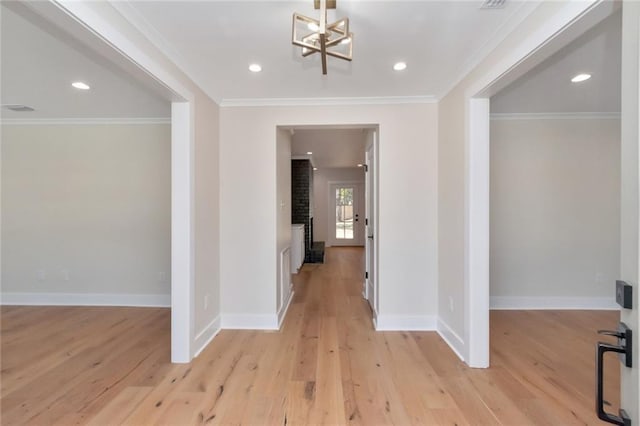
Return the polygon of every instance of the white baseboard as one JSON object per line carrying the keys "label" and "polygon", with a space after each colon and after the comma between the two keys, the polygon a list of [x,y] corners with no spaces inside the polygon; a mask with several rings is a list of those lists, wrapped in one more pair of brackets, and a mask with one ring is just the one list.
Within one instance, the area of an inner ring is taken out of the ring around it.
{"label": "white baseboard", "polygon": [[490,299],[490,309],[495,310],[619,310],[620,306],[616,304],[614,297],[508,297],[492,296]]}
{"label": "white baseboard", "polygon": [[27,306],[32,305],[69,306],[112,306],[135,307],[171,307],[171,294],[112,294],[90,293],[0,293],[0,305],[23,305]]}
{"label": "white baseboard", "polygon": [[290,291],[289,297],[286,303],[280,310],[278,313],[278,329],[280,329],[283,321],[287,313],[292,300],[294,295],[294,291]]}
{"label": "white baseboard", "polygon": [[437,323],[437,316],[421,315],[386,315],[378,314],[375,321],[377,331],[435,331]]}
{"label": "white baseboard", "polygon": [[195,352],[194,354],[194,358],[198,356],[208,345],[214,338],[218,334],[221,329],[221,318],[219,314],[201,331],[196,335],[194,343]]}
{"label": "white baseboard", "polygon": [[222,329],[238,329],[261,330],[278,330],[278,316],[275,314],[222,314]]}
{"label": "white baseboard", "polygon": [[451,327],[440,318],[438,318],[437,323],[437,332],[459,358],[460,360],[464,361],[463,355],[465,346],[464,341]]}

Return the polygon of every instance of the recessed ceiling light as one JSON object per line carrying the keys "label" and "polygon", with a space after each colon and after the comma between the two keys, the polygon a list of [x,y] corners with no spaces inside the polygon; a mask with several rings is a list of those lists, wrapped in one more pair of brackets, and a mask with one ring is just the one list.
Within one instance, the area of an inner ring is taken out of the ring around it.
{"label": "recessed ceiling light", "polygon": [[571,79],[571,82],[576,83],[585,81],[591,78],[591,75],[586,73],[582,73],[577,75]]}
{"label": "recessed ceiling light", "polygon": [[79,82],[73,82],[72,85],[74,88],[82,90],[89,90],[90,88],[90,86],[83,82],[77,81]]}
{"label": "recessed ceiling light", "polygon": [[257,64],[253,63],[255,64],[250,64],[249,69],[250,71],[255,73],[260,72],[262,71],[262,67],[258,64]]}
{"label": "recessed ceiling light", "polygon": [[397,71],[401,71],[406,69],[407,68],[407,64],[404,62],[399,62],[395,64],[394,63],[393,69]]}
{"label": "recessed ceiling light", "polygon": [[305,154],[310,155],[314,154],[313,153],[312,151],[309,151]]}

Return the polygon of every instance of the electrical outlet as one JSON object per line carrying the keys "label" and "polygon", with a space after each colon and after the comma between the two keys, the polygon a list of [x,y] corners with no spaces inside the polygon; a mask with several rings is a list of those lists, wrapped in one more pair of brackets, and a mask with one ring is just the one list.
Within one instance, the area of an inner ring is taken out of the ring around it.
{"label": "electrical outlet", "polygon": [[43,269],[36,271],[36,274],[38,281],[45,281],[46,279],[46,274],[45,270],[41,270]]}
{"label": "electrical outlet", "polygon": [[451,312],[454,312],[454,300],[452,296],[449,296],[449,307]]}
{"label": "electrical outlet", "polygon": [[158,282],[161,283],[162,283],[166,282],[167,278],[167,274],[165,272],[161,271],[159,272],[158,273]]}
{"label": "electrical outlet", "polygon": [[61,275],[63,280],[65,281],[69,281],[70,280],[69,271],[66,269],[61,269],[60,272]]}

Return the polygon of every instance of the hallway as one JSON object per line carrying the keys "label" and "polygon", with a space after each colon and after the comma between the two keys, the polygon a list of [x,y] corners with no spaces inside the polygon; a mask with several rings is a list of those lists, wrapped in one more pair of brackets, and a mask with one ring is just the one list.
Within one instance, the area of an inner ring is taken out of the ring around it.
{"label": "hallway", "polygon": [[[615,312],[561,311],[492,312],[492,368],[485,370],[468,369],[435,332],[374,332],[369,307],[361,295],[364,254],[362,247],[328,248],[325,264],[305,265],[295,279],[295,295],[281,332],[223,330],[197,359],[186,365],[169,365],[168,310],[148,309],[128,310],[130,318],[142,323],[127,327],[121,318],[104,331],[108,311],[119,308],[50,308],[18,307],[2,309],[2,416],[6,424],[202,424],[289,425],[318,424],[404,425],[413,424],[454,424],[461,425],[598,424],[593,408],[595,324],[603,327],[616,322]],[[57,330],[56,321],[47,321],[40,333],[30,334],[29,321],[36,325],[43,319],[39,311],[67,310],[61,326],[71,326],[69,310],[75,310],[75,318],[85,311],[84,341],[71,341]],[[618,384],[614,373],[606,390],[609,401],[617,401]],[[164,327],[145,339],[142,326],[160,322]],[[31,356],[28,363],[18,361],[37,346],[39,357]],[[74,348],[54,355],[70,343]],[[609,366],[616,371],[615,359]]]}

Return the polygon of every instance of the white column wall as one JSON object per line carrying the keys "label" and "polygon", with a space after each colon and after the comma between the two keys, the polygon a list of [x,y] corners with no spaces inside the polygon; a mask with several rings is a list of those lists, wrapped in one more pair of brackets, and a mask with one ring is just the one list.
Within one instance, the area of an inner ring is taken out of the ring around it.
{"label": "white column wall", "polygon": [[380,300],[379,326],[400,329],[434,329],[437,311],[437,104],[400,104],[395,105],[366,105],[333,107],[317,106],[295,107],[225,107],[221,109],[221,243],[224,248],[221,253],[222,308],[223,319],[231,318],[235,324],[261,328],[275,316],[277,248],[276,239],[276,126],[313,125],[380,124],[379,204],[379,266]]}

